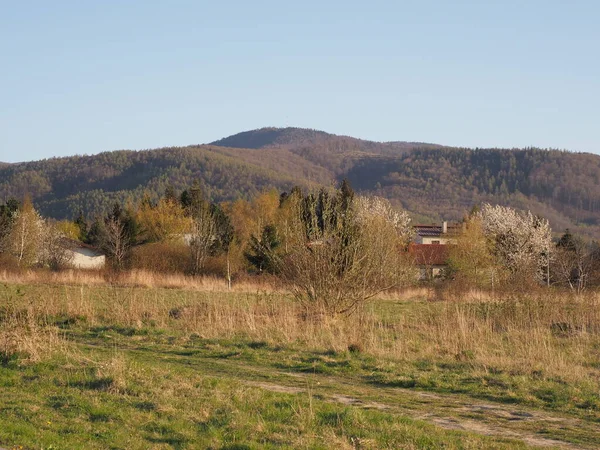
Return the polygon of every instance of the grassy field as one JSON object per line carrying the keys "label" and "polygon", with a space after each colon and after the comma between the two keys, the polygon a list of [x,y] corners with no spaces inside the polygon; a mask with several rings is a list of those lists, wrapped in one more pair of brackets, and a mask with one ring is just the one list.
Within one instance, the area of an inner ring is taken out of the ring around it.
{"label": "grassy field", "polygon": [[524,296],[511,295],[493,299],[483,295],[448,296],[444,301],[429,302],[427,290],[415,290],[372,301],[359,315],[342,319],[311,318],[285,295],[262,286],[249,286],[231,293],[207,284],[197,287],[186,282],[180,287],[132,287],[102,283],[84,284],[79,280],[39,283],[23,279],[7,281],[0,288],[0,448],[59,449],[88,448],[212,448],[216,449],[285,448],[524,448],[543,446],[561,448],[599,448],[600,444],[600,297],[591,294],[575,297],[563,293],[542,291]]}

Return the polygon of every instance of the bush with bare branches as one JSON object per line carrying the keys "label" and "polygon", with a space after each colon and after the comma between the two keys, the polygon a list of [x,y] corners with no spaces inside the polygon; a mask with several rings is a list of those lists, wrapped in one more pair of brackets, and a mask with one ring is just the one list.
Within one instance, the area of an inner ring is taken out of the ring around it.
{"label": "bush with bare branches", "polygon": [[309,313],[326,315],[351,314],[365,301],[384,291],[391,289],[414,279],[413,267],[402,250],[406,246],[408,233],[404,226],[399,230],[397,222],[389,220],[389,215],[370,214],[367,208],[373,202],[362,200],[344,201],[341,194],[333,195],[321,190],[318,194],[310,194],[303,199],[295,198],[296,219],[290,231],[297,236],[290,241],[299,243],[290,247],[282,259],[280,273],[295,297]]}

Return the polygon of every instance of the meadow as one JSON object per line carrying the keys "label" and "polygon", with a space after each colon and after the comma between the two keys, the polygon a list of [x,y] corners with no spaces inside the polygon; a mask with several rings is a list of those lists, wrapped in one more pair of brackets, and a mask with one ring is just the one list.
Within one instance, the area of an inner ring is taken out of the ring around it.
{"label": "meadow", "polygon": [[136,271],[110,280],[96,273],[5,272],[0,277],[0,447],[32,449],[179,448],[246,449],[251,448],[521,448],[599,448],[600,439],[600,294],[575,294],[550,288],[524,293],[494,293],[416,288],[381,295],[349,317],[313,316],[270,282],[250,279],[228,290],[222,280],[165,276]]}

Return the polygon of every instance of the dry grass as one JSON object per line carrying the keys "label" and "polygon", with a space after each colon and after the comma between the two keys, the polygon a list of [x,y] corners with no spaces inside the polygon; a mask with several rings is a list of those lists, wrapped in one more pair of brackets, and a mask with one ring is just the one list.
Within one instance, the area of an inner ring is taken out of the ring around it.
{"label": "dry grass", "polygon": [[[151,276],[145,272],[132,272],[110,285],[97,273],[66,272],[61,274],[44,273],[55,286],[37,287],[30,295],[44,295],[43,302],[29,297],[26,313],[27,325],[22,327],[23,336],[11,340],[13,347],[21,349],[29,342],[34,346],[54,340],[45,338],[48,328],[37,328],[50,317],[66,317],[93,326],[102,325],[172,329],[206,338],[228,338],[243,337],[276,345],[293,344],[307,348],[345,351],[349,347],[376,357],[406,362],[419,360],[464,362],[481,371],[501,371],[516,375],[553,377],[570,382],[586,382],[599,379],[597,349],[600,344],[600,296],[594,293],[578,296],[569,293],[542,290],[536,293],[495,297],[479,292],[447,296],[445,301],[430,302],[422,301],[435,295],[430,290],[418,289],[392,293],[367,305],[361,313],[349,318],[312,318],[285,293],[278,292],[270,285],[260,286],[255,283],[238,284],[233,292],[228,292],[219,279]],[[16,281],[23,283],[41,280],[36,272],[25,272]],[[14,333],[20,326],[12,326],[3,324],[3,335]],[[186,289],[139,289],[134,286],[155,287],[182,287]],[[35,358],[36,350],[26,351]],[[67,282],[74,286],[61,286]]]}
{"label": "dry grass", "polygon": [[4,307],[0,312],[0,360],[5,362],[18,357],[21,363],[35,363],[52,357],[58,353],[66,354],[68,345],[60,336],[58,328],[54,326],[40,323],[39,318],[39,312],[32,307],[18,310]]}
{"label": "dry grass", "polygon": [[[36,371],[46,366],[46,373],[54,373],[58,365],[71,399],[75,388],[83,391],[82,397],[95,396],[88,408],[95,421],[90,429],[100,426],[114,427],[112,416],[120,419],[124,405],[144,404],[153,409],[126,410],[137,419],[132,429],[149,423],[148,417],[156,414],[155,429],[141,428],[142,435],[154,438],[161,429],[167,437],[187,436],[190,422],[203,424],[226,413],[243,424],[252,418],[265,402],[264,392],[231,382],[231,375],[252,366],[258,375],[279,376],[290,371],[323,373],[327,380],[346,380],[337,387],[359,385],[378,397],[381,385],[406,387],[406,379],[419,379],[414,388],[458,392],[474,397],[498,399],[559,408],[593,416],[600,408],[597,393],[600,386],[600,295],[594,292],[578,296],[562,291],[541,290],[524,294],[496,294],[416,288],[386,293],[350,317],[333,318],[309,315],[292,297],[269,283],[240,282],[229,292],[221,279],[155,275],[148,272],[131,272],[109,280],[103,273],[70,271],[61,273],[44,272],[0,273],[0,350],[0,362],[30,363],[51,359],[48,363],[18,369]],[[312,386],[307,384],[308,397],[296,396],[291,405],[296,447],[308,446],[307,436],[325,435],[329,446],[355,449],[354,432],[344,432],[349,425],[362,429],[373,425],[353,409],[340,412],[312,397]],[[272,434],[288,428],[268,428],[281,409],[278,405],[252,425],[252,430]],[[566,400],[556,406],[539,396],[560,395],[566,385]],[[205,374],[196,367],[209,367],[222,385],[215,389],[217,381],[201,379]],[[339,432],[329,431],[328,425],[333,410]],[[487,382],[504,383],[486,391],[480,386]],[[47,388],[50,395],[56,395],[54,381]],[[368,448],[368,439],[360,438],[360,446]],[[196,402],[200,392],[210,400]],[[214,435],[214,447],[224,438]],[[282,434],[282,441],[290,441],[291,434]],[[106,402],[113,397],[118,399],[108,408]],[[394,426],[407,427],[403,422],[393,421]],[[384,434],[384,425],[373,436]],[[142,400],[122,402],[123,397]],[[373,440],[373,449],[382,442]]]}
{"label": "dry grass", "polygon": [[125,287],[167,288],[222,292],[230,291],[239,292],[274,291],[278,290],[277,282],[273,278],[265,277],[250,277],[242,278],[233,283],[230,290],[224,278],[212,276],[191,276],[180,274],[166,273],[162,274],[145,270],[133,270],[120,273],[116,273],[94,270],[74,270],[70,269],[57,272],[42,270],[0,271],[0,282],[24,284],[41,284],[99,286],[107,285]]}
{"label": "dry grass", "polygon": [[594,365],[598,363],[597,352],[593,347],[600,344],[600,298],[597,293],[578,297],[563,293],[544,292],[546,293],[521,295],[495,300],[488,298],[478,301],[458,299],[422,309],[393,326],[404,339],[391,343],[390,352],[402,358],[428,358],[435,359],[441,356],[450,356],[459,361],[466,361],[483,370],[502,370],[514,375],[528,375],[558,378],[567,381],[586,382],[590,380],[598,381],[600,372]]}

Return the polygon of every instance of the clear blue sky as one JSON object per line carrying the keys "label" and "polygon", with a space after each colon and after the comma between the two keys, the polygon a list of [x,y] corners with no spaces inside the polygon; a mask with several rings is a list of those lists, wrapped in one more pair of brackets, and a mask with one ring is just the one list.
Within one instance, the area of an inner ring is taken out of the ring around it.
{"label": "clear blue sky", "polygon": [[120,149],[139,149],[209,142],[237,132],[265,126],[300,126],[380,141],[407,140],[466,146],[542,146],[600,153],[600,4],[597,0],[443,1],[209,1],[0,1],[0,160],[11,162]]}

